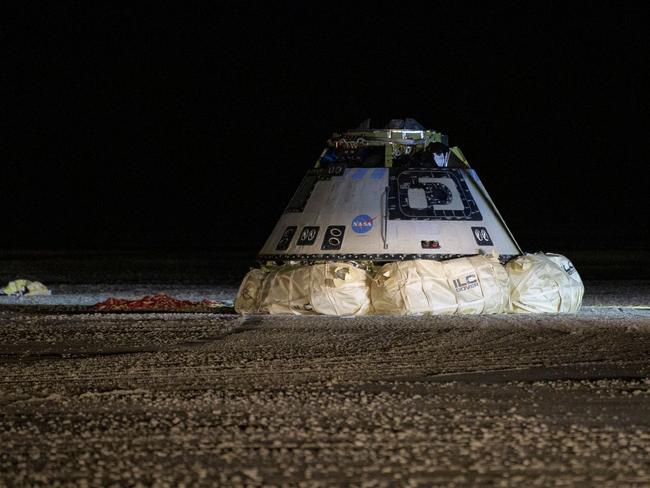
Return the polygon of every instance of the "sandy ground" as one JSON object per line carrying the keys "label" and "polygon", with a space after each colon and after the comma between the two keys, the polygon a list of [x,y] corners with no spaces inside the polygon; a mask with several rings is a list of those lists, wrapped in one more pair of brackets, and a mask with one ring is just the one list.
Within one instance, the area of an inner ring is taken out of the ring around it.
{"label": "sandy ground", "polygon": [[[56,314],[37,309],[18,312],[0,304],[0,486],[48,485],[111,486],[270,485],[327,486],[346,484],[361,486],[650,486],[650,311],[638,307],[650,305],[650,281],[593,281],[587,283],[586,305],[578,315],[517,315],[399,318],[259,317],[201,314]],[[150,280],[145,285],[136,274],[132,280],[80,284],[86,277],[55,283],[56,295],[70,304],[119,290],[126,296],[164,289],[181,296],[232,297],[237,280]]]}
{"label": "sandy ground", "polygon": [[577,315],[389,318],[259,317],[214,316],[207,314],[52,315],[0,312],[0,388],[0,484],[177,485],[197,483],[231,485],[293,484],[326,485],[341,483],[380,486],[393,483],[415,485],[523,485],[575,484],[625,486],[650,484],[650,315],[631,309],[595,309]]}

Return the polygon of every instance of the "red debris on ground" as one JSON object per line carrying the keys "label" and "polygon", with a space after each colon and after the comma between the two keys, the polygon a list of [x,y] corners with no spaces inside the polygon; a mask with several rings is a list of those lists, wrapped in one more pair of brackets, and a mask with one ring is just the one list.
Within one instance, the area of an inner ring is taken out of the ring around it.
{"label": "red debris on ground", "polygon": [[155,295],[149,295],[142,298],[133,300],[125,299],[110,298],[91,307],[93,311],[137,311],[144,310],[149,311],[153,310],[158,311],[174,311],[209,307],[212,308],[222,306],[220,302],[206,299],[199,302],[195,302],[187,300],[180,300],[169,296],[165,294],[157,294]]}

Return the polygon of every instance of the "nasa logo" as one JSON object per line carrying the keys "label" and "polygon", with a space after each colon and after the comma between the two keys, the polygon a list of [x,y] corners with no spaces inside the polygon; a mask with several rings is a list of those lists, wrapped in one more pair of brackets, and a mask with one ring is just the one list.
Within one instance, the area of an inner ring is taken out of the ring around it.
{"label": "nasa logo", "polygon": [[355,217],[352,221],[351,227],[354,232],[361,234],[369,232],[373,227],[373,223],[374,219],[367,215],[362,214]]}

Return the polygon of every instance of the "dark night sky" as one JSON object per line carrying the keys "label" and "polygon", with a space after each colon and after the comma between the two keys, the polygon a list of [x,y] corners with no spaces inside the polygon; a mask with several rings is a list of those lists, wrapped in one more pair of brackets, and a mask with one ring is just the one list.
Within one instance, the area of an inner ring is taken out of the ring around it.
{"label": "dark night sky", "polygon": [[367,10],[359,6],[293,7],[270,1],[266,7],[215,2],[164,9],[156,2],[138,8],[55,2],[50,6],[31,7],[3,14],[1,87],[0,200],[3,210],[1,248],[87,249],[260,247],[307,169],[312,166],[331,132],[352,127],[368,116],[381,123],[395,117],[414,117],[424,125],[448,133],[452,144],[460,146],[482,179],[520,243],[527,250],[647,245],[648,221],[648,112],[649,10],[613,2],[595,6],[543,1],[536,5],[487,2],[479,9],[457,2],[366,4]]}

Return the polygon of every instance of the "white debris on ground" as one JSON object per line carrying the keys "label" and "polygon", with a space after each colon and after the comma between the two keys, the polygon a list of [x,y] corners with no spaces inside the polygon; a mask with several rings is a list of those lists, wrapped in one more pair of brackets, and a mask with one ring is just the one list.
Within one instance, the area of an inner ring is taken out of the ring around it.
{"label": "white debris on ground", "polygon": [[0,288],[0,295],[20,297],[27,296],[43,296],[50,295],[51,291],[42,283],[38,281],[33,281],[25,279],[18,279],[10,282],[3,288]]}

